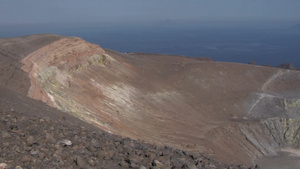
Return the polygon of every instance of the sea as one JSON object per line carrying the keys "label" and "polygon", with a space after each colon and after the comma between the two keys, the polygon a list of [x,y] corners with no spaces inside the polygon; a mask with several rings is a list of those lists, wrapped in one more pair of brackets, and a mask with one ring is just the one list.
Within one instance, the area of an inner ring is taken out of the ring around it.
{"label": "sea", "polygon": [[75,36],[80,37],[89,42],[99,44],[101,47],[115,50],[121,52],[138,52],[180,55],[194,57],[210,57],[216,61],[227,62],[247,63],[252,62],[262,65],[278,66],[283,63],[292,63],[296,67],[300,68],[300,27],[296,27],[291,24],[271,25],[255,25],[210,24],[203,23],[201,24],[172,24],[168,25],[162,24],[121,24],[93,23],[91,24],[20,24],[0,25],[0,38],[5,38],[35,34],[49,33],[67,36]]}

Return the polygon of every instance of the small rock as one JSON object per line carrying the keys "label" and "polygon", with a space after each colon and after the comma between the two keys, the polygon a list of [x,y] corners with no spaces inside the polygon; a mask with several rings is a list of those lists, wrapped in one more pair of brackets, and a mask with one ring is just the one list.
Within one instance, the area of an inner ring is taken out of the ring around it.
{"label": "small rock", "polygon": [[196,159],[196,161],[201,163],[203,160],[203,159],[204,158],[200,157]]}
{"label": "small rock", "polygon": [[160,161],[156,160],[154,160],[152,164],[153,166],[162,167],[163,165]]}
{"label": "small rock", "polygon": [[187,159],[183,158],[173,158],[172,157],[171,162],[174,166],[181,167],[185,165],[187,161]]}
{"label": "small rock", "polygon": [[79,140],[79,136],[77,135],[75,135],[73,139],[73,140],[78,141]]}
{"label": "small rock", "polygon": [[98,160],[94,157],[88,159],[88,163],[92,166],[95,166],[97,161]]}
{"label": "small rock", "polygon": [[37,150],[31,150],[30,153],[31,155],[35,155],[39,153],[39,151]]}
{"label": "small rock", "polygon": [[0,169],[6,169],[7,165],[8,164],[2,163],[0,163]]}
{"label": "small rock", "polygon": [[20,121],[27,121],[28,119],[28,117],[24,116],[23,115],[20,119]]}
{"label": "small rock", "polygon": [[193,163],[187,162],[184,166],[183,168],[186,169],[197,169],[197,168]]}
{"label": "small rock", "polygon": [[22,169],[22,167],[20,166],[16,166],[15,169]]}
{"label": "small rock", "polygon": [[88,150],[94,152],[98,150],[94,147],[95,146],[90,145],[87,147]]}
{"label": "small rock", "polygon": [[114,155],[116,153],[112,150],[108,150],[104,152],[104,156],[105,154],[104,159],[111,159]]}
{"label": "small rock", "polygon": [[41,152],[43,153],[39,153],[38,156],[40,159],[44,159],[46,157],[45,153]]}
{"label": "small rock", "polygon": [[133,163],[131,163],[130,166],[130,168],[137,168],[139,166],[137,164]]}
{"label": "small rock", "polygon": [[125,162],[127,161],[122,160],[119,164],[122,168],[128,168],[129,167],[129,163]]}
{"label": "small rock", "polygon": [[30,162],[31,161],[31,157],[28,155],[24,155],[21,157],[21,161],[24,162]]}
{"label": "small rock", "polygon": [[46,122],[50,122],[50,118],[48,117],[44,117],[44,119]]}
{"label": "small rock", "polygon": [[32,145],[35,143],[36,143],[36,139],[32,136],[29,136],[26,140],[27,144]]}
{"label": "small rock", "polygon": [[94,139],[92,139],[91,143],[93,147],[97,148],[101,148],[101,144],[98,140]]}
{"label": "small rock", "polygon": [[4,138],[10,138],[12,136],[10,134],[4,131],[2,131],[1,136]]}
{"label": "small rock", "polygon": [[[120,161],[124,160],[124,158],[121,154],[117,153],[115,153],[111,159],[115,161]],[[129,159],[125,160],[129,162]]]}
{"label": "small rock", "polygon": [[143,160],[142,157],[135,155],[131,155],[130,154],[129,159],[130,164],[134,163],[137,164],[141,162]]}
{"label": "small rock", "polygon": [[41,151],[45,153],[48,153],[49,151],[49,149],[43,147],[39,149],[41,150]]}
{"label": "small rock", "polygon": [[144,166],[142,166],[138,169],[148,169]]}
{"label": "small rock", "polygon": [[209,166],[211,169],[215,169],[217,167],[213,164],[209,164]]}
{"label": "small rock", "polygon": [[151,153],[147,154],[147,156],[151,161],[155,159],[156,157],[155,153],[149,152]]}
{"label": "small rock", "polygon": [[83,168],[88,165],[87,164],[86,160],[85,160],[81,157],[80,156],[76,156],[76,160],[75,158],[76,161],[75,161],[78,167],[79,166],[81,168]]}
{"label": "small rock", "polygon": [[65,139],[58,142],[58,143],[63,145],[64,146],[71,146],[72,144],[73,143],[69,140]]}
{"label": "small rock", "polygon": [[18,146],[18,147],[15,148],[15,151],[19,153],[22,152],[22,148]]}

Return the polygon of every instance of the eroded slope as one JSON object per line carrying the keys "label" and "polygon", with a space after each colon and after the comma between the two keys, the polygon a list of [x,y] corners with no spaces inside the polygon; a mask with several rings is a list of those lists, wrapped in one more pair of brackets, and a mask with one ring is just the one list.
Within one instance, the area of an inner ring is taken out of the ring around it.
{"label": "eroded slope", "polygon": [[21,62],[25,65],[21,68],[27,72],[31,83],[27,96],[43,101],[49,105],[70,113],[109,132],[153,143],[167,145],[187,150],[200,151],[213,156],[219,160],[228,162],[249,164],[254,162],[257,157],[264,155],[276,155],[276,149],[286,146],[298,146],[299,130],[297,126],[299,114],[299,87],[300,79],[299,72],[251,65],[212,62],[208,60],[204,61],[183,57],[155,55],[131,54],[124,54],[109,50],[104,50],[100,47],[78,38],[65,37],[56,40],[47,45],[29,53]]}

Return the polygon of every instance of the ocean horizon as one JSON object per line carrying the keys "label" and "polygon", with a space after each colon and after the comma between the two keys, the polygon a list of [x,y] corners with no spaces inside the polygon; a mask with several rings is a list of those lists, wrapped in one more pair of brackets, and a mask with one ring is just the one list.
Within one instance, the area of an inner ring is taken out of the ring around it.
{"label": "ocean horizon", "polygon": [[111,25],[83,25],[33,24],[28,24],[24,25],[0,25],[0,38],[5,38],[35,34],[47,33],[56,34],[67,36],[77,36],[89,42],[97,44],[104,48],[107,48],[121,52],[136,52],[166,54],[179,55],[193,57],[208,57],[221,62],[231,62],[244,63],[255,62],[259,65],[264,65],[277,66],[283,63],[292,63],[296,67],[300,68],[300,32],[297,28],[293,28],[288,26],[284,27],[252,27],[224,26],[178,25],[167,25],[162,24],[129,26]]}

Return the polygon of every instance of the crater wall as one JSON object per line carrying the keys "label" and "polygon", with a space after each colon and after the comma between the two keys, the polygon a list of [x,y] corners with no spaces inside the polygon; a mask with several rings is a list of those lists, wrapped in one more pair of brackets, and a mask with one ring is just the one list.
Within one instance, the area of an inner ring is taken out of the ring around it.
{"label": "crater wall", "polygon": [[[15,68],[27,76],[30,83],[27,92],[29,97],[42,101],[51,106],[71,114],[109,132],[134,139],[141,139],[147,142],[162,145],[166,145],[186,150],[203,152],[221,161],[239,164],[253,164],[258,157],[276,155],[279,148],[290,146],[299,147],[299,93],[300,75],[298,71],[292,71],[253,65],[230,63],[213,62],[204,60],[197,60],[186,57],[163,55],[126,54],[102,48],[76,37],[61,37],[56,39],[49,40],[49,43],[34,50],[25,49],[26,56],[20,58],[23,65]],[[35,35],[30,39],[38,39],[46,35]],[[0,42],[5,43],[5,39]]]}

